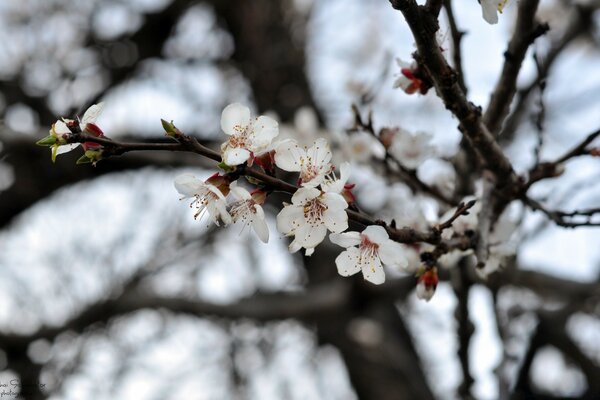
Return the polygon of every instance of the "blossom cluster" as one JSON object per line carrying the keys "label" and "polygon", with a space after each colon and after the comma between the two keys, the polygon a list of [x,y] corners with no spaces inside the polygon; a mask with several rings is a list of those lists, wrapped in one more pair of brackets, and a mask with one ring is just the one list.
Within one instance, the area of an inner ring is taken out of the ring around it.
{"label": "blossom cluster", "polygon": [[[382,164],[393,159],[401,169],[416,175],[425,161],[435,156],[435,149],[431,143],[431,135],[425,132],[414,133],[398,127],[381,129],[378,134],[359,130],[334,143],[355,166],[352,185],[350,181],[351,163],[340,160],[336,169],[331,145],[327,139],[313,136],[318,126],[307,109],[296,119],[296,130],[303,130],[300,143],[285,125],[281,136],[277,119],[265,115],[253,117],[249,108],[235,102],[223,109],[220,126],[228,139],[219,147],[222,171],[202,180],[187,172],[175,177],[174,186],[184,199],[191,199],[190,207],[195,210],[194,218],[208,217],[216,226],[236,224],[251,228],[262,242],[268,243],[270,235],[264,206],[269,195],[279,188],[267,179],[248,179],[248,167],[286,186],[286,192],[292,194],[290,203],[284,202],[276,217],[276,228],[280,235],[290,238],[289,251],[293,253],[303,249],[306,256],[311,256],[326,238],[343,249],[334,261],[341,276],[350,276],[361,272],[364,278],[375,285],[385,282],[386,272],[415,274],[418,278],[416,292],[419,298],[431,300],[438,282],[438,267],[450,266],[458,259],[473,254],[472,250],[451,249],[431,262],[422,257],[436,247],[426,243],[401,244],[389,238],[389,229],[400,226],[423,232],[430,230],[435,223],[426,219],[418,199],[402,184],[388,182],[370,168],[369,161],[376,157]],[[85,152],[77,163],[95,163],[102,159],[104,152],[116,143],[107,138],[95,122],[103,108],[101,103],[88,108],[81,119],[60,119],[53,124],[48,136],[37,143],[51,148],[53,162],[58,155],[81,145]],[[510,240],[517,225],[502,217],[494,226],[490,236],[489,256],[482,268],[476,270],[483,278],[497,270],[515,250]],[[368,225],[361,232],[349,230],[349,210],[358,211],[357,200],[371,211],[390,210],[390,215],[379,214],[382,225]],[[470,236],[477,230],[479,207],[478,203],[468,215],[457,219],[442,234],[443,240]],[[432,188],[439,184],[439,189],[448,189],[448,181],[454,181],[454,177],[444,173],[442,178],[431,181]],[[184,136],[173,124],[163,121],[167,135],[179,140]],[[289,185],[276,174],[295,180],[295,185]],[[441,221],[447,220],[450,215],[443,215]]]}
{"label": "blossom cluster", "polygon": [[[291,198],[291,203],[285,203],[276,218],[276,227],[281,235],[292,238],[288,248],[292,253],[304,249],[307,256],[312,255],[316,247],[325,240],[328,233],[332,242],[346,248],[336,260],[339,273],[345,277],[361,271],[366,279],[376,284],[384,283],[385,277],[382,264],[404,269],[408,264],[401,244],[392,241],[382,226],[369,226],[362,232],[347,232],[349,227],[347,210],[354,202],[353,185],[349,184],[350,163],[341,163],[338,176],[332,162],[332,152],[328,141],[323,138],[316,139],[310,147],[302,146],[294,139],[273,140],[279,135],[279,125],[273,118],[266,116],[252,118],[250,110],[244,105],[234,103],[224,109],[221,119],[221,129],[230,137],[221,146],[222,161],[228,168],[246,163],[250,165],[256,164],[272,174],[275,167],[283,171],[297,174],[297,189]],[[187,173],[175,178],[175,188],[186,198],[193,198],[192,205],[196,207],[196,218],[206,212],[217,225],[241,222],[245,225],[250,225],[263,242],[268,242],[269,232],[262,207],[269,192],[267,188],[258,188],[251,193],[240,186],[231,174],[215,174],[204,182]]]}

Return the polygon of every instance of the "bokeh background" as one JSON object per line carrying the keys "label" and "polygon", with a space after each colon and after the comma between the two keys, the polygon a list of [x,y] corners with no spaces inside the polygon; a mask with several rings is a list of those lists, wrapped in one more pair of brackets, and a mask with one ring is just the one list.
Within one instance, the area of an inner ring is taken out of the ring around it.
{"label": "bokeh background", "polygon": [[[365,113],[372,109],[376,127],[393,126],[432,133],[439,156],[418,169],[422,179],[451,189],[454,174],[448,163],[461,141],[456,122],[434,93],[410,96],[392,88],[398,69],[394,58],[409,60],[415,46],[402,16],[383,0],[103,0],[2,0],[0,12],[0,384],[20,378],[28,398],[77,399],[323,399],[469,398],[459,389],[464,380],[459,359],[459,294],[454,271],[445,271],[435,296],[428,304],[415,298],[413,277],[393,272],[381,289],[337,276],[333,260],[340,250],[324,244],[311,259],[287,253],[287,240],[278,236],[274,224],[278,197],[268,209],[272,240],[266,245],[236,228],[218,229],[194,218],[173,187],[174,176],[187,171],[203,178],[213,173],[214,165],[193,155],[170,153],[132,153],[91,166],[75,166],[80,150],[62,156],[52,165],[49,150],[33,145],[59,116],[74,117],[98,100],[106,104],[98,124],[111,139],[146,140],[163,137],[159,118],[173,120],[180,129],[215,147],[225,139],[219,128],[220,110],[235,100],[279,119],[283,133],[305,141],[323,135],[334,143],[338,161],[352,156],[343,145],[353,121],[352,103]],[[473,279],[465,309],[475,328],[467,355],[473,379],[472,394],[477,399],[510,398],[517,388],[550,398],[578,398],[600,378],[600,241],[597,228],[565,229],[556,227],[537,214],[518,208],[514,211],[520,221],[518,254],[492,283]],[[540,92],[534,60],[529,55],[519,77],[521,110],[500,140],[519,173],[532,166],[537,139],[534,124],[542,101],[545,109],[543,159],[555,158],[600,126],[599,22],[598,2],[542,1],[538,15],[552,27],[532,48],[551,67],[544,92]],[[485,108],[504,61],[503,54],[515,20],[516,2],[510,1],[497,26],[485,24],[476,0],[453,2],[458,26],[466,32],[462,44],[465,75],[470,100]],[[443,210],[438,204],[382,174],[375,161],[354,161],[353,174],[360,206],[375,216],[403,215],[408,221],[421,214],[433,225]],[[555,209],[596,208],[600,197],[598,159],[582,158],[569,163],[562,177],[536,185],[533,193]],[[449,37],[444,11],[441,32]]]}

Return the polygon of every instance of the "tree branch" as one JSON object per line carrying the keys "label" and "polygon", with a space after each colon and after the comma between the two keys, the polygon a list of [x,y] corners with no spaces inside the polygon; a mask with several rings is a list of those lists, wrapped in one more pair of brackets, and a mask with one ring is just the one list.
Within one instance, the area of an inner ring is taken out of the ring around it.
{"label": "tree branch", "polygon": [[515,30],[505,53],[505,62],[500,77],[492,94],[489,105],[483,117],[483,122],[492,134],[496,134],[499,130],[503,121],[508,113],[509,108],[516,91],[516,81],[528,48],[538,37],[548,31],[549,27],[547,24],[540,24],[535,21],[535,15],[540,0],[522,0],[518,2],[518,13]]}

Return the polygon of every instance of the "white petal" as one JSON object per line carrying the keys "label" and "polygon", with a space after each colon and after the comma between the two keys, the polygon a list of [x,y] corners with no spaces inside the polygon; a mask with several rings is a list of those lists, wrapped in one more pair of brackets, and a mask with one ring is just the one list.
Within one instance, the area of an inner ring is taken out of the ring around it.
{"label": "white petal", "polygon": [[80,143],[71,143],[73,144],[60,145],[57,150],[56,155],[58,155],[66,153],[74,149],[80,145]]}
{"label": "white petal", "polygon": [[498,17],[497,10],[498,4],[497,0],[481,0],[482,13],[484,20],[490,24],[498,24]]}
{"label": "white petal", "polygon": [[204,189],[204,183],[191,174],[186,173],[176,177],[174,183],[176,190],[181,194],[187,197],[192,197],[196,195],[200,191]]}
{"label": "white petal", "polygon": [[291,172],[297,171],[301,171],[301,159],[306,156],[306,152],[300,148],[295,140],[288,139],[281,142],[275,147],[275,155],[274,157],[275,163],[280,169]]}
{"label": "white petal", "polygon": [[299,242],[303,247],[308,248],[315,247],[323,241],[325,237],[327,232],[327,228],[323,225],[318,225],[314,226],[312,225],[306,224],[300,226],[295,232],[295,240]]}
{"label": "white petal", "polygon": [[287,235],[295,231],[295,230],[300,224],[304,217],[304,213],[302,207],[290,205],[283,208],[279,213],[276,218],[277,222],[277,230],[283,234]]}
{"label": "white petal", "polygon": [[332,157],[332,154],[327,140],[323,138],[318,138],[314,143],[312,147],[308,149],[307,154],[311,159],[313,164],[317,166],[323,166],[329,163]]}
{"label": "white petal", "polygon": [[321,198],[322,203],[326,205],[329,210],[342,210],[347,209],[348,205],[346,201],[341,194],[328,192],[324,194]]}
{"label": "white petal", "polygon": [[325,225],[331,232],[338,233],[345,231],[348,227],[348,217],[346,211],[343,209],[328,209],[322,214],[323,222]]}
{"label": "white petal", "polygon": [[378,244],[385,243],[389,238],[387,231],[381,226],[377,225],[370,225],[361,233],[367,236],[371,242]]}
{"label": "white petal", "polygon": [[340,166],[340,179],[338,179],[342,182],[342,186],[346,184],[350,176],[351,170],[351,166],[349,162],[343,162]]}
{"label": "white petal", "polygon": [[379,245],[378,254],[382,262],[387,265],[394,266],[400,268],[405,268],[408,266],[408,262],[406,258],[405,251],[401,244],[400,244],[388,239],[388,240],[383,243]]}
{"label": "white petal", "polygon": [[314,247],[312,248],[307,248],[305,251],[305,256],[312,256],[313,252],[314,254],[315,249]]}
{"label": "white petal", "polygon": [[96,104],[89,107],[84,114],[81,120],[81,125],[83,130],[87,124],[90,123],[95,123],[96,120],[100,113],[101,113],[104,106],[104,103],[100,103]]}
{"label": "white petal", "polygon": [[259,116],[255,122],[253,134],[254,136],[253,144],[257,147],[262,149],[263,148],[270,144],[273,139],[278,135],[279,131],[278,122],[272,118],[265,116]]}
{"label": "white petal", "polygon": [[361,268],[358,262],[360,256],[358,248],[352,247],[344,251],[336,257],[335,261],[337,268],[339,274],[345,277],[353,275],[359,272]]}
{"label": "white petal", "polygon": [[317,197],[321,194],[321,191],[315,188],[308,188],[302,187],[296,191],[292,197],[292,203],[295,205],[303,205],[309,200],[311,200]]}
{"label": "white petal", "polygon": [[264,217],[264,213],[261,206],[255,205],[255,209],[257,213],[255,217],[252,220],[252,226],[255,232],[261,241],[268,244],[269,236],[269,231]]}
{"label": "white petal", "polygon": [[241,148],[235,148],[227,147],[223,153],[223,162],[228,165],[233,166],[242,164],[247,161],[250,156],[250,152],[248,150]]}
{"label": "white petal", "polygon": [[238,184],[236,180],[229,185],[230,191],[236,199],[244,200],[248,200],[252,198],[250,194],[245,188],[238,186]]}
{"label": "white petal", "polygon": [[295,253],[302,248],[302,247],[297,240],[293,240],[290,244],[288,248],[290,252],[291,253]]}
{"label": "white petal", "polygon": [[358,246],[361,242],[360,233],[352,231],[353,232],[335,233],[331,233],[329,236],[331,242],[338,245],[346,248],[354,246]]}
{"label": "white petal", "polygon": [[211,184],[209,184],[205,182],[204,185],[205,188],[216,195],[224,204],[225,202],[225,197],[221,191],[215,186]]}
{"label": "white petal", "polygon": [[223,111],[221,117],[221,128],[225,134],[232,135],[238,133],[246,128],[250,122],[251,116],[249,108],[239,103],[234,103],[227,106]]}
{"label": "white petal", "polygon": [[65,134],[71,134],[71,130],[67,127],[66,123],[60,120],[57,120],[53,125],[53,131],[50,132],[57,136],[61,136]]}
{"label": "white petal", "polygon": [[385,273],[378,257],[374,257],[369,263],[364,263],[361,265],[363,274],[365,280],[369,281],[374,284],[381,284],[385,282]]}

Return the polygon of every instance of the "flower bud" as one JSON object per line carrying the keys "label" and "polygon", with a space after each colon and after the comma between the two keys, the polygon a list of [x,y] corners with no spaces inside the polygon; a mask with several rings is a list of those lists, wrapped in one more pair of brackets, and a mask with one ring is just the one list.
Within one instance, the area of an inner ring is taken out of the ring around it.
{"label": "flower bud", "polygon": [[163,119],[161,119],[161,123],[165,131],[167,136],[172,137],[177,139],[178,138],[182,136],[182,132],[173,124],[173,121],[169,122]]}
{"label": "flower bud", "polygon": [[436,267],[433,268],[421,270],[417,272],[419,276],[416,289],[416,293],[418,298],[428,301],[430,301],[434,294],[439,280]]}

